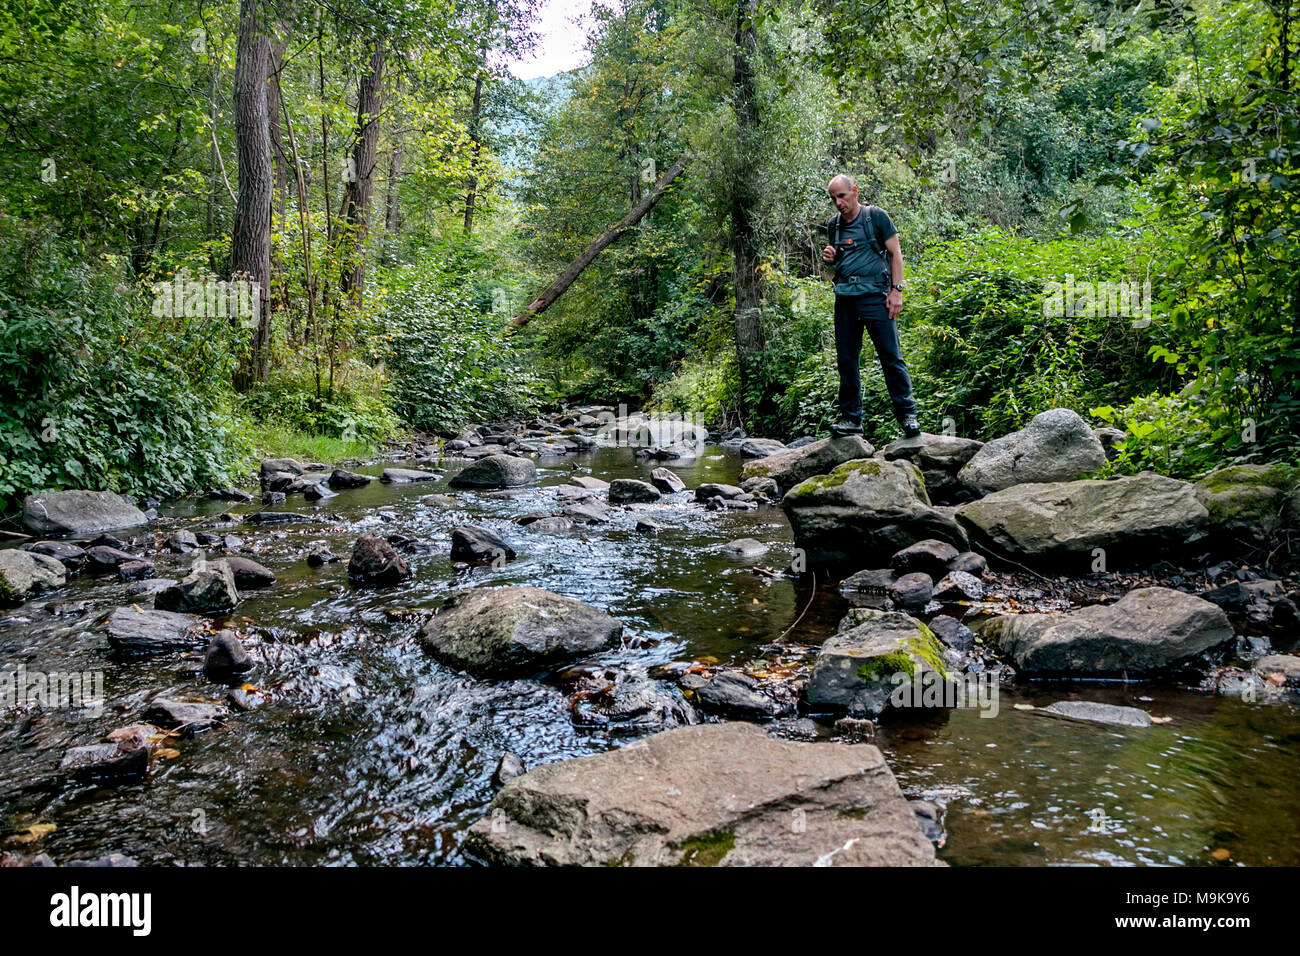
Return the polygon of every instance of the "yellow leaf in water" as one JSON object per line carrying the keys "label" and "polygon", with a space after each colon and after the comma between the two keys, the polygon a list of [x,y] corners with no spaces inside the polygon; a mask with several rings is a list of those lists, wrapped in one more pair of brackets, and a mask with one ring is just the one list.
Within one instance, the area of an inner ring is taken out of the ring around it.
{"label": "yellow leaf in water", "polygon": [[240,690],[247,692],[258,692],[258,688],[254,685],[249,684],[245,683],[247,684],[241,685]]}
{"label": "yellow leaf in water", "polygon": [[172,759],[180,756],[180,751],[174,748],[166,747],[155,748],[153,754],[157,757],[163,759]]}
{"label": "yellow leaf in water", "polygon": [[1031,711],[1037,708],[1031,704],[1017,703],[1013,705],[1014,709],[1018,710],[1027,711]]}
{"label": "yellow leaf in water", "polygon": [[1213,859],[1220,862],[1227,861],[1232,856],[1229,850],[1225,848],[1217,848],[1210,853]]}
{"label": "yellow leaf in water", "polygon": [[28,844],[36,842],[57,829],[57,825],[46,823],[44,824],[35,824],[26,828],[20,832],[13,842],[21,844]]}
{"label": "yellow leaf in water", "polygon": [[1153,724],[1165,724],[1173,721],[1173,716],[1151,716],[1150,719]]}

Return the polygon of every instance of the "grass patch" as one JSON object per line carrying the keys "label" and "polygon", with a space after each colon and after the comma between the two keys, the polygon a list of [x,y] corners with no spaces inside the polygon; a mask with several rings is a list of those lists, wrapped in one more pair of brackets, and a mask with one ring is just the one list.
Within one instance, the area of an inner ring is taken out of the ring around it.
{"label": "grass patch", "polygon": [[371,457],[379,451],[378,443],[359,441],[345,441],[335,437],[308,433],[277,424],[254,425],[248,436],[254,463],[268,457],[288,457],[304,462],[321,462],[332,465],[345,460]]}

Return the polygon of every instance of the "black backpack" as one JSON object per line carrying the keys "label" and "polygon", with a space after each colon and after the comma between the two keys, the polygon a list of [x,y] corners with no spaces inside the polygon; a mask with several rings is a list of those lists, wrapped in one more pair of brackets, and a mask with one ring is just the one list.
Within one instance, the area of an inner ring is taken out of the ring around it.
{"label": "black backpack", "polygon": [[[866,216],[865,229],[869,246],[881,260],[883,273],[888,277],[890,273],[889,257],[886,249],[880,241],[872,211],[877,208],[872,205],[863,204],[861,214]],[[829,243],[839,251],[838,245],[841,221],[841,215],[838,211],[825,225]],[[892,277],[885,284],[892,284]]]}
{"label": "black backpack", "polygon": [[[888,262],[887,251],[879,239],[872,211],[877,208],[872,205],[863,205],[862,209],[867,218],[865,225],[869,244],[874,252],[884,260]],[[838,211],[825,225],[831,246],[837,246],[838,242],[841,219],[841,215]]]}

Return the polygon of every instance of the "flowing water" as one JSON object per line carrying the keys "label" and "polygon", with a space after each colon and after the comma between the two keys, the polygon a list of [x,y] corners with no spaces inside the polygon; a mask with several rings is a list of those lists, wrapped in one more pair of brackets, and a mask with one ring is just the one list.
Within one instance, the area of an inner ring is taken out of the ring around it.
{"label": "flowing water", "polygon": [[[789,526],[779,508],[713,513],[683,493],[642,509],[613,509],[610,525],[534,532],[509,520],[528,511],[559,512],[554,487],[576,472],[602,478],[645,477],[654,465],[636,460],[631,449],[612,447],[539,463],[539,487],[508,495],[455,491],[456,505],[421,503],[461,467],[451,459],[443,482],[370,486],[312,505],[297,496],[271,510],[311,514],[312,522],[278,527],[224,526],[219,515],[260,510],[205,500],[168,504],[148,531],[118,534],[152,547],[154,528],[235,533],[279,581],[269,589],[250,592],[224,623],[246,633],[257,668],[246,676],[270,701],[221,729],[170,745],[177,753],[157,757],[145,782],[111,788],[73,785],[55,772],[63,752],[135,720],[140,706],[159,694],[220,700],[227,689],[202,677],[199,653],[125,659],[109,653],[101,618],[130,599],[116,578],[73,577],[65,589],[28,602],[0,619],[0,666],[36,672],[102,671],[108,707],[99,715],[72,708],[19,707],[0,712],[0,849],[47,853],[58,862],[122,853],[146,865],[460,864],[464,830],[481,817],[494,792],[490,777],[503,750],[519,754],[529,766],[619,747],[631,738],[574,726],[565,686],[532,680],[478,681],[434,662],[414,637],[422,618],[455,588],[474,585],[528,584],[587,601],[624,621],[625,640],[601,659],[637,670],[704,656],[741,664],[760,660],[773,640],[815,645],[831,634],[848,605],[831,587],[756,573],[754,567],[784,568],[793,553]],[[1250,704],[1157,684],[1024,684],[1002,687],[995,718],[964,708],[918,722],[888,724],[877,738],[906,793],[945,805],[947,840],[939,855],[951,864],[1206,864],[1227,852],[1230,863],[1300,865],[1300,710],[1293,701]],[[345,559],[363,531],[428,539],[434,547],[406,555],[415,577],[400,587],[367,591],[347,586]],[[1069,697],[1129,704],[1173,719],[1142,730],[1053,719],[1013,706]],[[519,553],[503,567],[454,568],[448,558],[451,528],[469,521],[498,529]],[[691,488],[705,481],[736,482],[741,464],[735,450],[709,445],[698,461],[669,463]],[[313,570],[304,562],[309,541],[326,540],[343,561]],[[748,559],[726,551],[724,543],[740,536],[767,542],[768,553]],[[192,558],[152,554],[160,577],[182,578]],[[665,526],[656,536],[634,529],[643,514]],[[389,462],[358,470],[377,475]]]}

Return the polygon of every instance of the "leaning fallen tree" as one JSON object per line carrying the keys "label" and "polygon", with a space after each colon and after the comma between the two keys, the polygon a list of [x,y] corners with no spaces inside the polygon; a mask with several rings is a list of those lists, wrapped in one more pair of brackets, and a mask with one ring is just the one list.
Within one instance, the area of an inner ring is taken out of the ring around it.
{"label": "leaning fallen tree", "polygon": [[549,286],[512,320],[511,327],[522,327],[554,303],[596,257],[599,253],[642,219],[657,204],[673,181],[682,174],[690,160],[690,153],[681,157],[655,184],[636,206],[616,223],[608,228],[592,241],[578,258],[568,265],[560,275]]}

